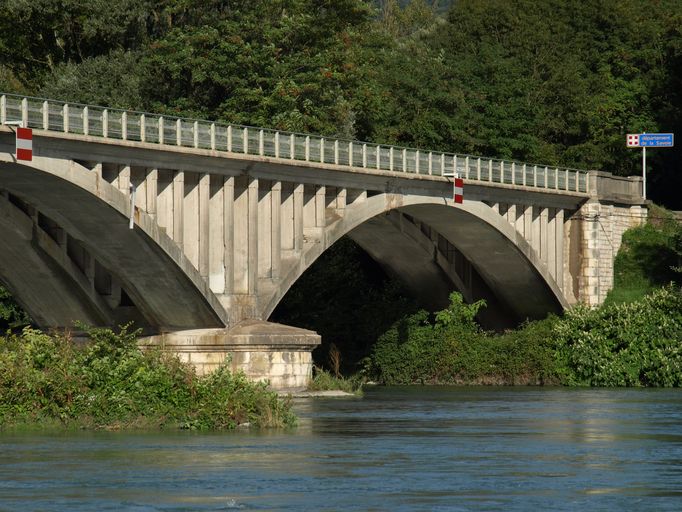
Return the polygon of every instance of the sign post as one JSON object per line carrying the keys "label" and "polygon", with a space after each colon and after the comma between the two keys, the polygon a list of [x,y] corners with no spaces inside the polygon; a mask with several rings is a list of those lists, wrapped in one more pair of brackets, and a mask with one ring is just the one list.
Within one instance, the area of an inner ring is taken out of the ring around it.
{"label": "sign post", "polygon": [[641,134],[627,134],[626,139],[626,144],[628,148],[638,147],[642,147],[642,166],[643,188],[643,199],[646,199],[646,147],[674,147],[674,133],[648,133],[645,132]]}

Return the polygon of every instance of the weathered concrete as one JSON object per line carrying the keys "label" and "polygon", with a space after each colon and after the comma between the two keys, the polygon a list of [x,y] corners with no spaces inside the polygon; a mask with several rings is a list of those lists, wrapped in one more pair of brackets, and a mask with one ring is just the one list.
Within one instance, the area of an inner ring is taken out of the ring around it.
{"label": "weathered concrete", "polygon": [[245,320],[229,329],[202,329],[173,332],[142,338],[140,343],[143,348],[159,348],[178,354],[183,361],[190,363],[195,367],[200,376],[212,371],[223,364],[228,364],[233,371],[242,370],[247,377],[255,381],[268,381],[273,389],[301,390],[306,388],[312,375],[312,351],[320,342],[320,336],[312,331],[279,324],[254,320]]}

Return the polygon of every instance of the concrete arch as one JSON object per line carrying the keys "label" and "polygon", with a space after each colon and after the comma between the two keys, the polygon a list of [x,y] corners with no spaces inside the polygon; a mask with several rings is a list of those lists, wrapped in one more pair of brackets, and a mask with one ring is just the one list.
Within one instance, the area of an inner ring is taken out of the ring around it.
{"label": "concrete arch", "polygon": [[[126,196],[95,173],[70,160],[35,156],[31,165],[22,165],[12,162],[0,162],[0,188],[8,191],[53,218],[73,237],[81,243],[106,268],[115,275],[153,330],[167,331],[199,327],[219,327],[227,325],[227,313],[194,267],[189,263],[179,247],[159,228],[154,219],[139,209],[135,209],[135,230],[128,229],[130,206]],[[31,281],[11,286],[20,298],[25,293],[38,294],[40,290],[27,291],[32,285]],[[52,301],[59,301],[61,297],[53,297]],[[14,272],[9,268],[5,274]]]}
{"label": "concrete arch", "polygon": [[[486,282],[513,311],[517,318],[539,318],[569,305],[567,300],[545,266],[524,238],[508,223],[482,202],[468,202],[456,206],[450,201],[436,197],[411,195],[378,194],[356,205],[348,206],[343,216],[328,224],[320,243],[312,244],[305,248],[301,259],[283,272],[280,286],[259,301],[262,306],[263,318],[267,318],[292,285],[323,252],[346,234],[352,235],[354,230],[362,230],[362,225],[383,214],[395,210],[405,213],[432,227],[456,247],[469,259]],[[364,240],[365,245],[372,243],[370,237]],[[380,244],[381,240],[377,238],[374,243]]]}

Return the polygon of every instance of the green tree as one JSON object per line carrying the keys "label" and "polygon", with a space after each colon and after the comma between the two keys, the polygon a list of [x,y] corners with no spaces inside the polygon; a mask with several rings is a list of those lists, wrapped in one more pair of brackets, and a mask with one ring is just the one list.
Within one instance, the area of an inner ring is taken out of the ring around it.
{"label": "green tree", "polygon": [[[146,0],[92,0],[85,2],[78,0],[18,0],[4,3],[0,7],[0,65],[6,67],[21,84],[28,88],[38,89],[48,73],[61,63],[79,63],[87,58],[106,54],[115,49],[137,49],[146,41],[148,17],[152,14],[153,2]],[[106,82],[106,75],[99,78],[102,83]]]}

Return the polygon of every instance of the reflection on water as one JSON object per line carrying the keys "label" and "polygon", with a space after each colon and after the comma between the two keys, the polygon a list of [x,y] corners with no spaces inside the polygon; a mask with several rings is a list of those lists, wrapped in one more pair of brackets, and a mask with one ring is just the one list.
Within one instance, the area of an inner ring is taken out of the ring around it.
{"label": "reflection on water", "polygon": [[0,433],[0,510],[123,510],[146,511],[224,510],[544,510],[681,510],[682,499],[682,392],[677,390],[587,390],[530,388],[442,388],[405,387],[368,389],[363,398],[296,401],[300,427],[289,431],[214,433],[77,433],[44,435]]}

